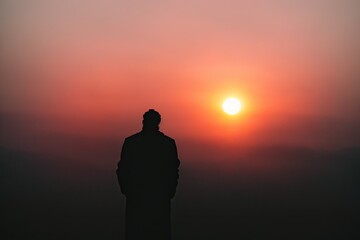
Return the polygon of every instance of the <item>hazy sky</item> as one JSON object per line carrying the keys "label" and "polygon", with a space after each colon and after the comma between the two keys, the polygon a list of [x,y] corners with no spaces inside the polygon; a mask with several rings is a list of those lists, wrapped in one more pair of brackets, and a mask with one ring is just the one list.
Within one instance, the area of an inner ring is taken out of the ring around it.
{"label": "hazy sky", "polygon": [[[4,239],[101,239],[121,239],[124,233],[125,197],[121,196],[115,172],[124,138],[140,130],[143,113],[152,107],[162,114],[161,130],[176,140],[181,163],[179,184],[172,210],[174,240],[189,239],[354,239],[355,223],[359,216],[360,102],[360,0],[184,0],[178,1],[136,0],[0,0],[0,209]],[[235,116],[226,115],[220,107],[227,97],[236,97],[243,103],[243,110]]]}
{"label": "hazy sky", "polygon": [[[352,0],[252,1],[133,1],[92,1],[5,0],[0,3],[0,34],[1,102],[0,109],[3,117],[17,115],[21,120],[10,128],[4,120],[5,135],[26,129],[33,138],[42,133],[70,134],[121,138],[140,130],[142,113],[151,107],[157,109],[163,116],[162,130],[176,139],[189,139],[220,146],[289,144],[311,147],[341,147],[360,146],[360,29],[360,1]],[[245,106],[240,114],[231,117],[224,114],[221,109],[222,101],[230,96],[238,97]],[[2,144],[15,144],[20,141],[3,138]]]}

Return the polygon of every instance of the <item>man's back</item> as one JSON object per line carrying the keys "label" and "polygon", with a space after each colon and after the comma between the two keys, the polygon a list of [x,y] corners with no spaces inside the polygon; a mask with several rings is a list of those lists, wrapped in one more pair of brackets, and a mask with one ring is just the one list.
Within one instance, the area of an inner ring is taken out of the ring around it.
{"label": "man's back", "polygon": [[126,196],[134,195],[162,195],[172,197],[175,192],[177,182],[179,161],[177,155],[176,142],[159,131],[152,131],[150,132],[142,131],[125,139],[122,150],[118,171],[120,184],[123,192]]}

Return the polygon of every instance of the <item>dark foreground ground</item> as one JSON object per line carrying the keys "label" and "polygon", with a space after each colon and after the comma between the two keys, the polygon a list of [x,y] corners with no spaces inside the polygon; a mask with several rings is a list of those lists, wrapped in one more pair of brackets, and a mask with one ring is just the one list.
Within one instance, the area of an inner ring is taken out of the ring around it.
{"label": "dark foreground ground", "polygon": [[[237,164],[231,172],[225,172],[214,167],[192,167],[184,160],[181,171],[181,180],[176,198],[173,202],[173,240],[195,239],[200,240],[241,239],[356,239],[358,227],[355,223],[359,215],[360,191],[360,150],[356,148],[324,153],[305,150],[285,150],[281,148],[266,149],[264,155],[247,161],[269,162],[274,161],[278,167],[276,171],[244,171]],[[100,168],[95,165],[78,164],[73,161],[76,157],[84,158],[80,155],[68,159],[64,156],[54,157],[50,160],[46,157],[30,153],[1,148],[1,239],[68,239],[101,239],[108,240],[123,239],[124,229],[124,199],[118,188],[114,174],[116,159],[105,161],[104,166]],[[111,157],[99,154],[93,157],[106,159]]]}

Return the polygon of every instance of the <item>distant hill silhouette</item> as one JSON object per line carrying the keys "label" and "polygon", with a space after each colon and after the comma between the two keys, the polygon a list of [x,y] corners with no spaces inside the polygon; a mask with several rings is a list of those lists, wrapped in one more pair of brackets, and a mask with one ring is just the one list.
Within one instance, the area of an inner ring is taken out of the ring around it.
{"label": "distant hill silhouette", "polygon": [[[291,160],[299,167],[293,173],[281,175],[277,172],[264,176],[235,174],[227,175],[215,168],[194,168],[184,162],[179,188],[173,211],[173,240],[197,239],[204,240],[232,239],[236,236],[242,239],[279,239],[279,237],[290,239],[355,239],[358,229],[355,224],[359,214],[360,191],[358,185],[360,181],[360,148],[355,147],[331,152],[299,150],[300,159]],[[1,232],[4,239],[23,239],[27,238],[48,239],[118,239],[123,233],[122,224],[123,204],[113,172],[115,161],[102,168],[95,168],[69,164],[67,159],[62,156],[56,159],[1,147],[0,181],[1,191],[0,201],[1,205]],[[266,151],[259,149],[264,155],[269,154],[269,159],[277,159],[287,165],[288,157],[294,155],[297,151],[284,148],[271,148]],[[109,149],[102,149],[104,158],[111,157],[106,153]],[[101,152],[97,152],[96,158],[101,157]],[[52,166],[62,162],[64,166]]]}

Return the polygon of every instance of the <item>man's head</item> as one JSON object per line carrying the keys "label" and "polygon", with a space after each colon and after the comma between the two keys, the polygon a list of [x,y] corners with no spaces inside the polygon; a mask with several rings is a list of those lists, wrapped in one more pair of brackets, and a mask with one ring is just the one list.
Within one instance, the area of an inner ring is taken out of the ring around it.
{"label": "man's head", "polygon": [[161,117],[159,113],[153,109],[149,109],[148,111],[144,113],[143,118],[143,127],[147,129],[152,129],[157,130],[159,129],[159,125],[161,120]]}

